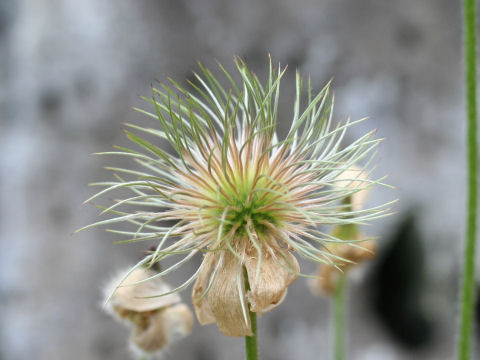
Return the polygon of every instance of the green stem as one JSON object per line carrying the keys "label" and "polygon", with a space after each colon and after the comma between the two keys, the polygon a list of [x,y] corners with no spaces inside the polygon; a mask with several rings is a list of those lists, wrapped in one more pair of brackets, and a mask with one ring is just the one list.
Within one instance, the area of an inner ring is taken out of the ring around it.
{"label": "green stem", "polygon": [[466,99],[467,121],[467,152],[468,174],[468,195],[466,241],[464,253],[463,278],[461,292],[461,309],[459,329],[458,360],[469,360],[472,358],[471,353],[472,323],[474,316],[474,304],[475,260],[477,204],[477,165],[478,161],[477,138],[476,72],[476,0],[464,0],[464,38],[465,72]]}
{"label": "green stem", "polygon": [[345,326],[345,300],[346,286],[347,282],[346,279],[346,275],[341,275],[338,282],[335,292],[333,301],[334,321],[334,360],[343,360],[345,357],[344,330]]}
{"label": "green stem", "polygon": [[[246,360],[258,360],[258,347],[257,324],[257,320],[256,313],[249,310],[250,321],[251,323],[252,336],[245,336],[246,356]],[[247,293],[250,289],[250,285],[248,279],[248,275],[245,267],[244,269],[245,287]]]}
{"label": "green stem", "polygon": [[251,328],[252,328],[253,335],[251,336],[245,336],[246,354],[246,359],[249,360],[258,360],[258,355],[257,332],[257,326],[256,313],[250,311]]}

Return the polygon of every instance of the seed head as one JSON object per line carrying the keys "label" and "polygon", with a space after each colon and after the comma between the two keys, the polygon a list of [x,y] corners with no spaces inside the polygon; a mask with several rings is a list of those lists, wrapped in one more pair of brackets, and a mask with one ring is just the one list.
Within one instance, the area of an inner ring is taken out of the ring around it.
{"label": "seed head", "polygon": [[[144,169],[140,170],[113,168],[117,181],[97,184],[107,187],[86,201],[92,200],[112,190],[122,189],[132,192],[103,211],[114,216],[89,226],[127,222],[137,226],[136,231],[110,230],[131,237],[125,242],[150,241],[156,242],[156,249],[135,266],[151,265],[170,257],[180,257],[177,262],[152,278],[170,273],[199,253],[204,253],[202,265],[190,278],[172,292],[180,290],[194,282],[193,299],[197,317],[202,325],[215,322],[223,333],[234,337],[251,334],[248,311],[266,312],[279,305],[285,296],[288,286],[301,274],[297,256],[319,263],[333,263],[335,258],[325,245],[341,241],[333,235],[318,229],[321,225],[362,224],[387,214],[387,204],[368,209],[357,209],[346,205],[345,200],[361,190],[380,184],[382,180],[353,179],[352,186],[342,186],[340,176],[348,171],[358,162],[364,162],[365,174],[370,175],[374,150],[379,142],[372,131],[342,148],[347,129],[365,119],[334,124],[332,119],[333,99],[329,83],[319,92],[314,94],[309,80],[304,94],[304,84],[298,72],[296,78],[296,94],[290,128],[286,136],[281,139],[276,131],[278,112],[280,81],[287,68],[275,68],[270,61],[268,77],[264,83],[248,69],[243,61],[236,59],[238,82],[220,65],[227,88],[207,69],[200,65],[202,75],[196,75],[196,82],[189,82],[189,90],[172,80],[170,85],[152,89],[151,103],[155,111],[138,110],[159,122],[159,129],[129,125],[137,134],[127,131],[127,136],[139,149],[118,148],[109,154],[132,157]],[[160,148],[158,144],[166,140],[174,150],[174,155]],[[246,280],[251,290],[246,290]]]}

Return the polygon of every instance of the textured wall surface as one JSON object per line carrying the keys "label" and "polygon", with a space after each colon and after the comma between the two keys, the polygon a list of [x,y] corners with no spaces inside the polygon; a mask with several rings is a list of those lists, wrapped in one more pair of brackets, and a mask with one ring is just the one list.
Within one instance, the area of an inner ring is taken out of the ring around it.
{"label": "textured wall surface", "polygon": [[[448,359],[453,352],[460,251],[463,229],[465,193],[460,18],[459,2],[427,0],[386,1],[364,0],[190,0],[163,1],[145,0],[1,0],[0,13],[0,359],[127,359],[126,330],[101,312],[101,286],[117,271],[135,262],[144,250],[141,246],[113,245],[114,236],[96,229],[71,236],[76,229],[97,219],[97,209],[81,203],[94,191],[85,184],[110,178],[104,167],[110,159],[88,155],[95,152],[109,150],[112,144],[125,144],[122,123],[146,121],[130,107],[143,105],[138,95],[149,95],[151,82],[172,77],[180,81],[190,77],[198,59],[213,67],[215,58],[231,68],[233,54],[241,55],[260,76],[266,67],[268,53],[290,69],[281,87],[285,97],[282,122],[289,122],[295,68],[311,74],[314,87],[319,88],[332,77],[336,96],[336,119],[372,117],[352,132],[349,139],[375,127],[386,140],[380,147],[378,173],[387,173],[396,190],[382,189],[372,195],[371,203],[398,197],[397,215],[377,222],[366,231],[379,235],[380,256],[351,282],[349,350],[351,360]],[[302,278],[292,285],[286,300],[278,309],[260,318],[262,360],[329,359],[329,300],[312,297]],[[196,324],[193,335],[168,351],[166,359],[243,359],[243,340],[223,337],[214,326],[202,327]],[[194,264],[169,279],[173,283],[192,271]],[[190,293],[187,289],[182,296],[189,301]],[[303,263],[305,271],[315,271]]]}

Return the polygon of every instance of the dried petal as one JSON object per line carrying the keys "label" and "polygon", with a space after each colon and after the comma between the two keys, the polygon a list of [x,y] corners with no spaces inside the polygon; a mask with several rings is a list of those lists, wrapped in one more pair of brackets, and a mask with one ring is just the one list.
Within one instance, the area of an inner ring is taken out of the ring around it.
{"label": "dried petal", "polygon": [[[162,278],[158,277],[137,285],[131,285],[155,275],[154,271],[143,268],[137,268],[123,281],[121,285],[116,291],[111,300],[111,304],[115,311],[119,311],[122,309],[140,312],[153,310],[180,302],[180,296],[175,293],[164,296],[156,296],[173,290]],[[113,283],[115,287],[120,281],[116,280]]]}
{"label": "dried petal", "polygon": [[248,297],[251,311],[256,312],[266,312],[272,310],[282,302],[286,294],[288,286],[296,279],[300,270],[298,262],[294,255],[279,246],[278,248],[270,248],[271,251],[267,251],[266,247],[262,252],[261,265],[258,280],[256,275],[257,269],[257,265],[259,260],[256,252],[252,252],[251,256],[247,257],[245,264],[251,289],[248,293]]}
{"label": "dried petal", "polygon": [[332,295],[335,291],[335,286],[338,277],[341,273],[333,266],[324,264],[324,265],[318,266],[316,276],[316,278],[309,279],[308,284],[311,290],[314,294],[319,296],[325,294]]}
{"label": "dried petal", "polygon": [[195,282],[192,293],[192,301],[198,321],[202,325],[210,324],[215,322],[215,318],[212,313],[207,297],[205,294],[213,271],[218,261],[218,255],[213,252],[208,253],[203,260],[199,274]]}
{"label": "dried petal", "polygon": [[326,293],[330,295],[334,293],[339,276],[345,273],[357,265],[374,257],[375,256],[376,244],[372,239],[358,244],[363,248],[354,247],[349,244],[336,243],[328,247],[333,254],[348,261],[337,260],[335,263],[336,267],[334,265],[326,264],[320,265],[317,270],[317,278],[310,280],[309,284],[312,290],[316,294]]}
{"label": "dried petal", "polygon": [[230,336],[252,336],[250,320],[248,314],[248,305],[245,294],[243,271],[241,261],[228,250],[223,253],[224,260],[209,291],[207,296],[210,309],[220,331],[224,334]]}
{"label": "dried petal", "polygon": [[134,331],[131,339],[134,344],[143,351],[148,353],[152,353],[157,351],[163,348],[167,345],[168,341],[166,331],[163,320],[163,311],[158,311],[153,315],[146,318],[147,322],[146,326],[137,326]]}
{"label": "dried petal", "polygon": [[153,312],[143,313],[136,313],[139,318],[132,334],[131,340],[135,347],[142,352],[149,353],[154,353],[164,348],[168,345],[188,335],[191,331],[193,324],[193,316],[188,307],[184,304],[180,304],[169,307]]}
{"label": "dried petal", "polygon": [[162,319],[169,343],[171,343],[185,337],[191,332],[193,325],[193,315],[187,305],[183,304],[179,304],[174,306],[169,307],[162,311]]}

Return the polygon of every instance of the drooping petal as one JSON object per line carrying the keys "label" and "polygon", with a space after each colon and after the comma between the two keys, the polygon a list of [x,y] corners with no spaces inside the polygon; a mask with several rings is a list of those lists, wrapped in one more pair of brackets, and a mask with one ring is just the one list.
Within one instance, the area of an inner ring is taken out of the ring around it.
{"label": "drooping petal", "polygon": [[163,321],[162,320],[163,316],[162,311],[158,311],[158,312],[149,317],[145,317],[145,324],[142,326],[137,326],[132,334],[131,340],[133,344],[143,351],[147,353],[153,353],[163,348],[167,345],[168,340]]}
{"label": "drooping petal", "polygon": [[183,304],[179,304],[167,308],[162,312],[165,331],[167,332],[169,344],[183,338],[191,332],[193,325],[193,317],[192,313],[187,305]]}
{"label": "drooping petal", "polygon": [[215,319],[218,327],[221,332],[226,335],[235,337],[252,335],[250,319],[248,312],[248,306],[245,291],[242,262],[229,251],[225,251],[223,255],[224,259],[214,280],[207,296],[210,310]]}
{"label": "drooping petal", "polygon": [[[351,224],[349,225],[340,225],[333,228],[331,232],[332,235],[337,238],[346,241],[344,242],[331,243],[326,247],[331,253],[348,261],[335,260],[336,265],[340,267],[344,272],[352,266],[374,257],[376,249],[376,244],[374,240],[366,240],[366,236],[360,231],[356,225]],[[358,241],[360,240],[364,240],[357,243],[358,246],[353,246],[347,241]]]}
{"label": "drooping petal", "polygon": [[298,262],[295,256],[282,247],[279,246],[275,248],[270,248],[264,247],[264,251],[262,251],[262,255],[259,274],[257,279],[257,265],[259,260],[256,252],[254,250],[246,259],[245,264],[247,271],[251,290],[247,293],[251,311],[256,312],[266,312],[271,310],[280,304],[283,300],[286,294],[288,286],[296,279],[300,270]]}
{"label": "drooping petal", "polygon": [[187,305],[183,304],[179,304],[152,312],[138,314],[139,320],[136,325],[131,338],[133,345],[139,349],[142,353],[154,353],[190,334],[193,324],[193,316]]}
{"label": "drooping petal", "polygon": [[[339,277],[347,272],[352,268],[361,263],[373,258],[375,256],[376,244],[372,239],[359,243],[359,247],[354,247],[349,244],[333,244],[329,246],[329,250],[335,255],[346,260],[344,261],[337,259],[334,264],[323,264],[318,267],[317,272],[317,277],[309,280],[309,285],[313,293],[317,295],[325,294],[332,295],[335,291]],[[357,240],[361,238],[364,235],[359,234]]]}
{"label": "drooping petal", "polygon": [[[154,278],[145,282],[135,285],[134,284],[149,278],[157,274],[153,271],[145,268],[137,268],[122,282],[111,299],[111,306],[115,309],[120,309],[141,312],[153,310],[180,302],[181,299],[177,293],[170,294],[165,296],[157,296],[172,290],[170,286],[160,277]],[[117,286],[119,282],[116,278],[112,283],[113,286]]]}
{"label": "drooping petal", "polygon": [[361,248],[354,247],[353,250],[352,258],[355,263],[358,263],[374,258],[376,253],[377,247],[376,242],[372,240],[368,240],[360,243]]}
{"label": "drooping petal", "polygon": [[198,321],[202,325],[207,325],[215,322],[215,319],[209,305],[208,298],[205,294],[207,290],[211,275],[219,260],[218,254],[211,252],[206,254],[201,265],[201,269],[193,287],[192,296],[192,301]]}
{"label": "drooping petal", "polygon": [[336,268],[332,265],[323,264],[323,265],[318,266],[316,276],[317,277],[309,279],[308,284],[313,294],[320,296],[323,295],[330,295],[334,294],[337,282],[339,277],[342,273]]}
{"label": "drooping petal", "polygon": [[177,305],[168,307],[157,311],[138,315],[140,318],[136,325],[131,338],[132,342],[141,352],[150,353],[154,353],[162,349],[166,346],[188,335],[191,331],[193,324],[193,316],[188,307],[184,304]]}

